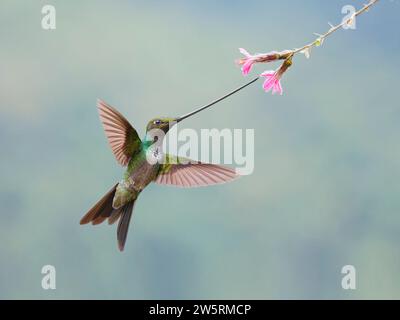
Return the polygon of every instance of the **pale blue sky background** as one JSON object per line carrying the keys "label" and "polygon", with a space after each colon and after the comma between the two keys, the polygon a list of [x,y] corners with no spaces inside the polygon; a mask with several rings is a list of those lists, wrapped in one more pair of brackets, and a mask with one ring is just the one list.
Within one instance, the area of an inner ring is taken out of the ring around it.
{"label": "pale blue sky background", "polygon": [[[153,1],[3,1],[0,5],[0,175],[0,298],[75,299],[89,298],[118,299],[189,299],[400,298],[400,154],[399,150],[400,116],[398,79],[399,67],[399,1],[381,0],[377,6],[358,20],[357,31],[340,31],[314,52],[310,61],[299,56],[283,81],[285,96],[266,95],[257,84],[215,108],[187,121],[186,126],[196,128],[254,128],[256,137],[255,173],[228,185],[202,189],[183,190],[151,185],[141,196],[136,206],[125,252],[121,254],[116,248],[116,226],[79,226],[80,217],[122,176],[123,169],[117,166],[100,126],[95,103],[97,98],[102,98],[117,107],[143,135],[147,120],[158,115],[181,115],[245,82],[233,61],[239,56],[238,46],[256,52],[297,47],[313,39],[313,32],[322,32],[341,19],[341,7],[346,4],[362,5],[365,1]],[[341,266],[351,264],[357,267],[357,291],[349,292],[341,290]],[[41,6],[52,3],[57,8],[57,30],[48,32],[41,29]],[[57,268],[57,290],[45,292],[41,287],[41,267],[50,263]],[[261,72],[271,66],[259,66],[254,71]]]}

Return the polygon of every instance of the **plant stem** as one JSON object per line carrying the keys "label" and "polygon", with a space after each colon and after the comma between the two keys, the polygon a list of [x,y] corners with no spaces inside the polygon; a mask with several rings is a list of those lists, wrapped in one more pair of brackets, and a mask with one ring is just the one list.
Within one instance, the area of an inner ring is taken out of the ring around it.
{"label": "plant stem", "polygon": [[339,29],[346,25],[350,23],[353,18],[357,17],[367,11],[380,0],[371,0],[368,4],[364,5],[364,7],[359,10],[350,18],[337,25],[332,27],[329,31],[322,35],[317,39],[311,43],[308,44],[300,48],[292,50],[293,55],[310,48],[318,45],[317,44],[317,43],[321,43],[328,37]]}

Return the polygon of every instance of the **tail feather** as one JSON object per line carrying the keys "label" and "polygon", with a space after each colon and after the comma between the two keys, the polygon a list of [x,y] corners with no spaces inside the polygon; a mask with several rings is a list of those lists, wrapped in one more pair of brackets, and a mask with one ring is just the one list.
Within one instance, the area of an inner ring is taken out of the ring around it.
{"label": "tail feather", "polygon": [[[93,220],[92,221],[92,225],[98,225],[104,222],[104,220],[105,220],[108,218],[101,215],[99,216]],[[113,208],[110,212],[111,215],[112,211],[113,210],[114,210]]]}
{"label": "tail feather", "polygon": [[93,225],[98,224],[102,222],[108,217],[111,215],[113,210],[112,203],[114,196],[116,190],[117,184],[90,209],[82,219],[81,218],[80,224],[86,224],[92,222]]}
{"label": "tail feather", "polygon": [[115,223],[120,217],[122,213],[123,209],[123,207],[122,207],[118,209],[113,211],[109,218],[108,219],[108,224],[111,225]]}
{"label": "tail feather", "polygon": [[129,225],[135,200],[128,203],[122,208],[121,217],[119,221],[117,232],[117,237],[119,250],[122,251],[124,250],[125,242],[126,242]]}
{"label": "tail feather", "polygon": [[114,195],[115,195],[117,185],[116,185],[91,208],[81,220],[79,224],[86,224],[91,222],[94,226],[103,223],[107,218],[109,224],[112,224],[119,220],[117,231],[117,237],[119,250],[123,252],[127,236],[128,230],[134,205],[136,198],[134,200],[127,203],[120,208],[116,209],[112,207]]}

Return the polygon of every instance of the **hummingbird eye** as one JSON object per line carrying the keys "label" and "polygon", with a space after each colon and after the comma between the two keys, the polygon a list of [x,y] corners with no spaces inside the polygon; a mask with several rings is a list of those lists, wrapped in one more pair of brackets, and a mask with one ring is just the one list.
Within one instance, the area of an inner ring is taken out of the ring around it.
{"label": "hummingbird eye", "polygon": [[153,121],[153,124],[157,125],[161,124],[161,120],[156,119],[158,120]]}

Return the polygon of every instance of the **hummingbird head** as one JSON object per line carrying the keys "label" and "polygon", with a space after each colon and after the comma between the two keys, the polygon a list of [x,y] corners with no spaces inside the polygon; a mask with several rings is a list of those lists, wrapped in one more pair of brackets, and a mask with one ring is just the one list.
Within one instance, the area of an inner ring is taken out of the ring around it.
{"label": "hummingbird head", "polygon": [[177,123],[178,119],[176,118],[155,118],[151,120],[150,120],[147,126],[146,131],[147,132],[158,129],[158,130],[162,130],[165,134]]}

